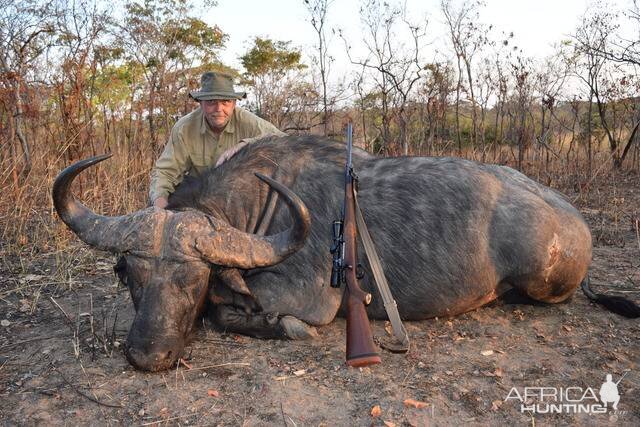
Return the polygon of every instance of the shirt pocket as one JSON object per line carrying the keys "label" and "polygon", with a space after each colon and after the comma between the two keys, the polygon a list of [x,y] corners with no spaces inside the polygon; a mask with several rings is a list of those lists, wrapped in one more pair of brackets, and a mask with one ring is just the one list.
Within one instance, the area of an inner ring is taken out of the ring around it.
{"label": "shirt pocket", "polygon": [[208,162],[206,157],[202,155],[201,151],[200,153],[194,153],[190,156],[191,158],[192,165],[196,167],[201,168],[205,167],[210,162]]}

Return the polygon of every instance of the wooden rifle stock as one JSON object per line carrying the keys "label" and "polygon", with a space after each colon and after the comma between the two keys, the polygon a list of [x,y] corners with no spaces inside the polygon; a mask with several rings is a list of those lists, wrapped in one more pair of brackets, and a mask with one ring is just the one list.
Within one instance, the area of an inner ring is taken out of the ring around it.
{"label": "wooden rifle stock", "polygon": [[381,359],[374,343],[371,329],[365,306],[371,301],[371,295],[363,291],[359,286],[356,271],[358,263],[357,254],[357,233],[355,213],[354,184],[353,173],[349,164],[345,176],[344,234],[345,247],[344,252],[344,276],[347,287],[347,318],[346,362],[349,366],[360,367],[380,363]]}
{"label": "wooden rifle stock", "polygon": [[346,352],[346,362],[349,366],[358,367],[362,367],[380,363],[381,359],[374,344],[368,318],[363,301],[357,297],[354,297],[348,290],[347,311],[347,315],[346,319],[347,327]]}

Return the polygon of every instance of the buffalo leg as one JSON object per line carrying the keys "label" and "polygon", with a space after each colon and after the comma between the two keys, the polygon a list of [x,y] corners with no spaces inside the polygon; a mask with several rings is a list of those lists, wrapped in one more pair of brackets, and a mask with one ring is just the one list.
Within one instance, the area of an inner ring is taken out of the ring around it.
{"label": "buffalo leg", "polygon": [[249,313],[241,308],[228,305],[218,305],[213,308],[211,316],[212,320],[216,326],[224,330],[260,338],[273,338],[299,340],[312,338],[318,335],[315,328],[292,316],[279,316],[278,313],[266,313],[262,312],[254,313]]}

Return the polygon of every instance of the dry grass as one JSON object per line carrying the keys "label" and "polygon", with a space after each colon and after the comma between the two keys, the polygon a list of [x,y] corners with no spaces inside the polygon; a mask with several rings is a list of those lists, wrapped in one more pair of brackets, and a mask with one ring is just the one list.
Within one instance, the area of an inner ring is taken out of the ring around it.
{"label": "dry grass", "polygon": [[[19,176],[16,182],[11,158],[5,158],[0,167],[0,182],[5,190],[0,193],[0,299],[14,308],[31,311],[45,295],[52,295],[69,290],[76,290],[83,285],[77,278],[104,268],[112,269],[112,257],[89,249],[79,241],[57,217],[52,204],[51,189],[57,174],[70,163],[67,159],[69,153],[54,146],[44,145],[45,149],[33,157],[32,169],[27,176]],[[116,215],[140,209],[147,204],[148,172],[155,153],[137,151],[134,156],[124,147],[113,151],[114,157],[80,175],[72,189],[84,204],[99,213],[107,215]],[[16,298],[22,304],[15,307]],[[101,342],[109,342],[104,337]]]}

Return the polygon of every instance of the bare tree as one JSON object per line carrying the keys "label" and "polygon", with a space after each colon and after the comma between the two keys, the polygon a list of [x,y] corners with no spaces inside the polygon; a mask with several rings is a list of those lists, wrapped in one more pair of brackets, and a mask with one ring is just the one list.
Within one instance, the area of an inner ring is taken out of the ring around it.
{"label": "bare tree", "polygon": [[[630,80],[637,80],[637,73],[627,75],[626,70],[628,66],[635,66],[634,61],[621,61],[620,58],[624,57],[633,59],[633,50],[637,45],[632,42],[623,53],[616,53],[616,48],[611,48],[611,39],[615,36],[615,32],[618,27],[616,23],[617,15],[606,9],[596,7],[585,15],[575,34],[578,70],[587,71],[578,75],[589,88],[589,136],[591,132],[591,106],[593,98],[595,98],[600,123],[606,134],[613,162],[614,168],[620,168],[636,138],[640,124],[640,119],[634,107],[632,112],[633,118],[625,141],[621,140],[622,135],[616,133],[615,117],[607,112],[615,109],[616,103],[627,97],[630,103],[636,104],[632,99],[637,93],[635,86]],[[589,151],[589,159],[591,164],[591,155]],[[612,59],[613,65],[608,64]]]}
{"label": "bare tree", "polygon": [[571,70],[569,64],[563,59],[567,56],[562,52],[563,46],[557,46],[560,51],[544,59],[542,63],[536,67],[533,84],[534,90],[539,100],[540,116],[540,129],[538,133],[535,137],[538,146],[543,149],[546,154],[545,166],[548,168],[549,158],[549,154],[559,158],[559,154],[552,148],[550,143],[551,137],[551,120],[554,109],[562,95],[562,91],[564,87]]}
{"label": "bare tree", "polygon": [[518,170],[524,170],[524,156],[530,144],[529,133],[529,127],[527,122],[527,118],[531,109],[533,77],[531,59],[518,55],[511,64],[511,70],[514,82],[513,102],[514,106],[512,127],[514,139],[518,148],[517,165]]}
{"label": "bare tree", "polygon": [[[11,0],[0,0],[0,86],[6,91],[12,95],[11,114],[8,118],[9,126],[14,130],[11,139],[17,139],[22,150],[23,166],[23,172],[27,173],[31,170],[32,164],[30,144],[24,131],[24,97],[29,78],[35,79],[33,72],[37,70],[37,63],[54,43],[55,19],[57,13],[56,4],[52,1],[29,0],[18,2]],[[17,151],[12,143],[11,149],[17,162]],[[18,166],[14,163],[14,174]]]}
{"label": "bare tree", "polygon": [[460,93],[463,88],[463,67],[466,74],[469,99],[471,106],[472,121],[471,144],[476,145],[478,131],[477,108],[472,68],[473,61],[475,56],[483,46],[489,43],[488,32],[491,28],[478,23],[479,17],[479,10],[483,3],[479,0],[464,0],[459,8],[454,7],[452,0],[442,0],[441,8],[448,26],[450,39],[455,53],[458,73],[458,81],[456,91],[456,135],[460,153],[462,149],[462,145],[460,129]]}
{"label": "bare tree", "polygon": [[425,109],[421,115],[422,119],[427,124],[426,135],[423,134],[419,141],[419,151],[420,153],[425,139],[428,143],[428,155],[432,155],[436,146],[442,147],[443,140],[448,137],[447,130],[447,113],[449,109],[449,98],[454,89],[454,71],[450,63],[445,62],[443,63],[433,63],[426,66],[426,74],[419,91],[419,95],[422,100],[419,105]]}
{"label": "bare tree", "polygon": [[79,158],[84,144],[89,144],[91,155],[97,154],[94,135],[94,115],[96,110],[94,106],[96,93],[97,60],[96,49],[100,49],[100,39],[107,31],[111,22],[104,8],[99,10],[97,3],[70,2],[60,11],[57,21],[58,44],[57,51],[61,67],[51,78],[56,99],[59,105],[60,119],[63,125],[60,130],[66,147],[67,160]]}
{"label": "bare tree", "polygon": [[332,59],[328,54],[327,45],[327,41],[325,24],[328,10],[333,0],[303,0],[311,16],[311,23],[316,33],[318,42],[317,47],[317,55],[315,58],[318,64],[322,89],[322,106],[323,116],[322,123],[324,136],[328,135],[328,125],[330,113],[328,95],[328,77],[330,66]]}
{"label": "bare tree", "polygon": [[[635,30],[635,33],[628,35],[630,36],[614,34],[612,38],[606,46],[598,45],[589,46],[589,49],[595,54],[600,56],[609,61],[629,65],[640,66],[640,2],[637,0],[632,0],[632,4],[629,10],[624,13],[630,23],[630,27]],[[615,26],[615,29],[619,29],[619,26]]]}
{"label": "bare tree", "polygon": [[[404,155],[409,154],[408,123],[408,102],[418,82],[421,78],[424,67],[421,63],[420,50],[423,45],[421,41],[425,34],[426,24],[414,24],[409,21],[403,9],[378,0],[369,0],[361,7],[361,21],[368,30],[363,41],[369,53],[366,59],[355,59],[351,57],[350,48],[347,42],[347,52],[352,63],[372,72],[371,77],[376,84],[375,89],[379,96],[381,105],[381,118],[382,150],[389,151],[391,139],[391,122],[394,118],[398,127],[398,145]],[[401,26],[410,34],[411,46],[406,46],[394,39]]]}

